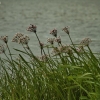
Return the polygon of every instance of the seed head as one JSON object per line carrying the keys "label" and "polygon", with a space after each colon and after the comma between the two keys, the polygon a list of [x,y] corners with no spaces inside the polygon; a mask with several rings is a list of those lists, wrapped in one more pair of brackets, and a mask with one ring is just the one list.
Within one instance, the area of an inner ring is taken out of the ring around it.
{"label": "seed head", "polygon": [[28,44],[28,43],[30,39],[28,36],[23,36],[19,38],[19,44]]}
{"label": "seed head", "polygon": [[51,34],[56,37],[57,37],[57,31],[58,30],[54,29],[49,33]]}
{"label": "seed head", "polygon": [[8,41],[8,36],[1,36],[0,39],[5,43],[9,42]]}
{"label": "seed head", "polygon": [[48,42],[53,45],[54,43],[54,38],[48,38],[47,40],[47,44]]}
{"label": "seed head", "polygon": [[61,30],[64,31],[69,35],[69,32],[68,27],[66,27]]}
{"label": "seed head", "polygon": [[80,43],[81,46],[88,46],[91,41],[91,39],[90,38],[87,38],[83,39]]}
{"label": "seed head", "polygon": [[36,33],[36,29],[37,29],[36,25],[30,24],[30,25],[27,30],[28,31]]}
{"label": "seed head", "polygon": [[70,45],[68,46],[64,45],[59,47],[59,51],[62,53],[72,54],[72,50]]}
{"label": "seed head", "polygon": [[57,38],[55,38],[55,42],[59,43],[60,44],[61,44],[61,40],[60,36]]}
{"label": "seed head", "polygon": [[12,38],[12,42],[14,42],[18,43],[20,38],[24,36],[24,34],[20,33],[16,33],[13,39]]}
{"label": "seed head", "polygon": [[3,53],[5,53],[6,49],[6,46],[4,45],[0,45],[0,54]]}

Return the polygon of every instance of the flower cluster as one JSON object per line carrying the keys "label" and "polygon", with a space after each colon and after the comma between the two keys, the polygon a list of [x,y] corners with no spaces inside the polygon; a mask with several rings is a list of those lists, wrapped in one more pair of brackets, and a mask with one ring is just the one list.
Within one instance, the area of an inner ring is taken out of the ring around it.
{"label": "flower cluster", "polygon": [[59,43],[60,44],[61,44],[61,40],[60,36],[56,38],[55,37],[55,42]]}
{"label": "flower cluster", "polygon": [[19,38],[19,44],[28,44],[28,43],[30,39],[28,36],[23,36]]}
{"label": "flower cluster", "polygon": [[13,39],[12,38],[12,42],[16,42],[17,44],[19,42],[19,38],[25,35],[21,33],[16,33]]}
{"label": "flower cluster", "polygon": [[8,41],[8,36],[1,36],[0,39],[5,43],[9,42]]}
{"label": "flower cluster", "polygon": [[53,45],[55,41],[56,42],[59,44],[61,44],[61,40],[60,36],[56,38],[48,38],[47,40],[47,44],[48,42]]}
{"label": "flower cluster", "polygon": [[69,36],[69,32],[68,27],[66,27],[61,30],[65,31]]}
{"label": "flower cluster", "polygon": [[72,53],[72,51],[71,46],[67,46],[63,45],[62,46],[56,47],[53,48],[52,54],[57,55],[61,53],[73,54]]}
{"label": "flower cluster", "polygon": [[28,31],[36,33],[36,29],[37,29],[36,25],[30,24],[30,25],[27,30]]}
{"label": "flower cluster", "polygon": [[4,45],[0,45],[0,54],[2,53],[6,53],[5,52],[6,49]]}
{"label": "flower cluster", "polygon": [[57,37],[57,31],[58,30],[54,29],[49,33],[51,34],[56,37]]}
{"label": "flower cluster", "polygon": [[83,39],[80,43],[81,46],[88,46],[91,41],[91,39],[90,38],[87,38]]}
{"label": "flower cluster", "polygon": [[64,46],[60,46],[59,49],[60,52],[63,53],[71,54],[72,52],[71,46],[69,45],[70,46],[62,45]]}
{"label": "flower cluster", "polygon": [[48,38],[47,40],[47,44],[48,42],[53,45],[54,43],[55,38]]}
{"label": "flower cluster", "polygon": [[28,36],[24,36],[24,34],[20,33],[16,33],[16,34],[12,40],[12,42],[15,42],[21,44],[28,44],[28,43],[30,39]]}

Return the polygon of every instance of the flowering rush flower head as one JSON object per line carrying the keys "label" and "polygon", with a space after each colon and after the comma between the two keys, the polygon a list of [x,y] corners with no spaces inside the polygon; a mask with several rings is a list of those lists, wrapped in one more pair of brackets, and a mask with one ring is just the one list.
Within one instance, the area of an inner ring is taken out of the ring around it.
{"label": "flowering rush flower head", "polygon": [[29,36],[25,36],[24,34],[20,33],[16,33],[16,34],[12,40],[12,42],[15,42],[21,44],[28,44],[29,40],[30,40]]}
{"label": "flowering rush flower head", "polygon": [[68,27],[66,27],[61,30],[64,31],[69,35],[69,32]]}
{"label": "flowering rush flower head", "polygon": [[8,41],[8,36],[1,36],[0,39],[5,43],[9,42]]}
{"label": "flowering rush flower head", "polygon": [[0,54],[3,53],[5,53],[7,47],[4,45],[0,45]]}
{"label": "flowering rush flower head", "polygon": [[87,38],[83,39],[80,43],[81,46],[88,46],[91,41],[91,39],[90,38]]}
{"label": "flowering rush flower head", "polygon": [[53,45],[54,43],[54,38],[48,38],[47,40],[47,44],[48,42]]}
{"label": "flowering rush flower head", "polygon": [[30,24],[30,25],[27,30],[28,31],[36,33],[36,29],[37,29],[36,25]]}
{"label": "flowering rush flower head", "polygon": [[19,38],[19,44],[28,44],[28,43],[30,39],[28,36],[23,36]]}
{"label": "flowering rush flower head", "polygon": [[60,36],[56,38],[55,37],[55,42],[59,43],[60,44],[61,44],[61,40]]}
{"label": "flowering rush flower head", "polygon": [[18,34],[17,32],[12,40],[12,42],[16,42],[17,44],[19,41],[20,37],[24,36],[24,34],[18,32]]}
{"label": "flowering rush flower head", "polygon": [[59,47],[59,51],[62,53],[72,54],[72,50],[70,45],[66,46],[67,45],[62,45],[64,46]]}
{"label": "flowering rush flower head", "polygon": [[58,30],[54,29],[49,33],[51,34],[56,37],[57,37],[57,31]]}

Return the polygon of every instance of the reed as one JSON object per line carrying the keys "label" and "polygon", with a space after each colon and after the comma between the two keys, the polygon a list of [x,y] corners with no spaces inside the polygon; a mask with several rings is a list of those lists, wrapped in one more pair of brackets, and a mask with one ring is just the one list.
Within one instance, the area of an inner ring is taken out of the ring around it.
{"label": "reed", "polygon": [[[80,43],[76,45],[72,40],[68,28],[63,28],[63,31],[65,31],[70,39],[72,44],[70,45],[64,45],[62,42],[61,37],[59,37],[56,29],[53,30],[49,33],[54,36],[53,38],[49,38],[47,41],[49,44],[44,45],[41,41],[36,30],[37,27],[34,25],[30,25],[27,30],[34,33],[36,35],[37,41],[39,43],[41,55],[37,57],[32,51],[28,43],[30,39],[29,37],[21,33],[17,33],[12,40],[12,42],[15,42],[21,44],[21,46],[25,49],[21,50],[15,48],[13,49],[20,53],[19,54],[17,59],[14,58],[14,56],[10,50],[8,40],[8,36],[1,36],[1,38],[0,39],[4,41],[4,45],[0,45],[0,53],[2,53],[5,55],[6,59],[2,58],[0,58],[0,64],[1,68],[0,75],[0,100],[99,100],[100,98],[100,58],[99,53],[93,53],[89,45],[91,41],[91,39],[87,38],[83,39]],[[4,48],[8,48],[9,54],[9,56],[6,52],[6,49]],[[56,46],[53,44],[57,43],[58,45]],[[28,58],[30,59],[26,59],[25,56]],[[50,52],[51,50],[52,48],[52,52]],[[45,52],[48,51],[47,53]]]}

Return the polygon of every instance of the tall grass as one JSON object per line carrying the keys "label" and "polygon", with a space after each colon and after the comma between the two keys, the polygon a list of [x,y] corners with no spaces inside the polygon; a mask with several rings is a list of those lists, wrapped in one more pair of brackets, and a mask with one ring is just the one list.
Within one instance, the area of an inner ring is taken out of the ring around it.
{"label": "tall grass", "polygon": [[[74,43],[71,38],[68,28],[64,28],[63,30],[67,33],[72,44],[68,46],[63,45],[60,37],[57,37],[57,30],[55,29],[49,34],[52,34],[55,38],[47,40],[52,44],[48,45],[44,45],[40,40],[36,31],[36,26],[32,25],[28,28],[28,31],[34,32],[38,40],[40,48],[41,56],[42,57],[39,57],[35,56],[28,44],[29,38],[28,36],[24,36],[23,34],[18,35],[18,34],[13,38],[13,42],[18,42],[23,45],[24,50],[20,50],[15,48],[13,49],[20,53],[19,54],[17,59],[15,59],[11,53],[10,49],[8,45],[7,37],[5,37],[5,36],[1,38],[4,42],[9,52],[10,57],[6,53],[4,48],[2,44],[0,50],[6,57],[6,59],[2,58],[0,60],[0,65],[1,69],[0,74],[0,100],[100,100],[100,58],[98,53],[93,53],[89,46],[90,41],[89,38],[84,38],[86,39],[82,40],[80,44],[76,45]],[[54,41],[55,42],[59,43],[58,44],[57,48],[54,44]],[[25,56],[30,59],[26,59],[23,55],[27,55]],[[51,55],[50,50],[53,49],[53,51]],[[45,52],[48,51],[48,54]]]}

